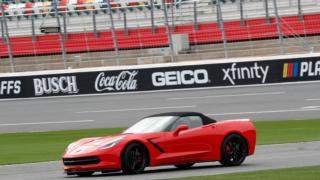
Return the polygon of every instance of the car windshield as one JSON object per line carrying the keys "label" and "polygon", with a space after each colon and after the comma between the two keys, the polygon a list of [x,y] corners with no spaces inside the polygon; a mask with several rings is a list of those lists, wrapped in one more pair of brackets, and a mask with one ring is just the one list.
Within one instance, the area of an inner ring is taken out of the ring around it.
{"label": "car windshield", "polygon": [[169,125],[175,121],[177,117],[175,116],[159,116],[157,117],[148,117],[143,119],[132,126],[123,132],[124,133],[146,133],[159,132],[163,132]]}

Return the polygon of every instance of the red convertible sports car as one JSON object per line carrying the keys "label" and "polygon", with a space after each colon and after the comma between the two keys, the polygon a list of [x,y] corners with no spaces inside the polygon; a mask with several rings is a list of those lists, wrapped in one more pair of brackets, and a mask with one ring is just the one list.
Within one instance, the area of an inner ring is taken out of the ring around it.
{"label": "red convertible sports car", "polygon": [[121,171],[128,174],[141,173],[147,166],[175,165],[178,168],[189,168],[195,163],[211,161],[218,161],[225,166],[234,166],[239,165],[245,160],[246,156],[254,154],[256,139],[256,131],[254,126],[250,120],[246,119],[240,120],[216,121],[200,113],[190,112],[171,112],[149,116],[143,119],[126,130],[121,134],[112,136],[87,138],[79,140],[70,144],[63,156],[64,169],[67,175],[89,176],[96,172],[100,172]]}

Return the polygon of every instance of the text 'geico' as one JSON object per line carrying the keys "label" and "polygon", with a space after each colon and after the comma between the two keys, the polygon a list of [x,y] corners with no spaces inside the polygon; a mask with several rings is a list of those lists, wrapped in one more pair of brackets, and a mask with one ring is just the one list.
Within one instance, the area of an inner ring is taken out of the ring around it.
{"label": "text 'geico'", "polygon": [[205,84],[209,82],[209,79],[207,70],[203,69],[197,69],[195,70],[190,70],[176,71],[158,72],[154,72],[152,75],[152,81],[153,85],[157,87],[166,86],[185,85],[201,84]]}

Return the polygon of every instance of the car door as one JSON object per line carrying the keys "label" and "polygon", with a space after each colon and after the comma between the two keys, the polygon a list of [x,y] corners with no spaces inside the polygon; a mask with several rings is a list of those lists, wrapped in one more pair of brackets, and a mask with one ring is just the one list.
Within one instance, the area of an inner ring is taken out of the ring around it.
{"label": "car door", "polygon": [[[189,162],[190,161],[197,161],[206,160],[207,157],[210,156],[212,149],[208,140],[208,134],[205,126],[203,126],[203,122],[200,116],[184,116],[186,117],[181,117],[172,125],[167,133],[162,137],[156,140],[159,147],[162,147],[163,153],[159,158],[164,164]],[[178,135],[174,135],[174,131],[181,125],[186,125],[190,128],[187,130],[181,131]]]}

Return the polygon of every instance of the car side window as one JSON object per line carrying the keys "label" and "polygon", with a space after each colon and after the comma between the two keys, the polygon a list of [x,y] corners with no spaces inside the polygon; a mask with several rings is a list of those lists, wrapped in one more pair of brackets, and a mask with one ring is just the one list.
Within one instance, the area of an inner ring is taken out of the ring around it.
{"label": "car side window", "polygon": [[176,130],[176,128],[180,126],[181,125],[188,125],[186,126],[190,127],[190,125],[188,117],[182,117],[178,119],[172,126],[170,131],[172,131],[172,132]]}
{"label": "car side window", "polygon": [[190,126],[188,127],[193,128],[198,127],[203,125],[203,122],[201,117],[199,116],[189,116]]}
{"label": "car side window", "polygon": [[193,128],[198,127],[203,125],[203,123],[201,117],[197,116],[184,116],[186,117],[182,117],[177,120],[172,126],[170,131],[175,131],[177,127],[179,127],[181,125],[187,125],[190,129]]}

